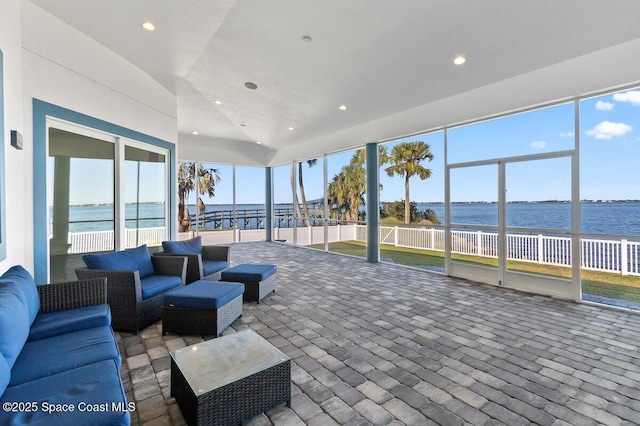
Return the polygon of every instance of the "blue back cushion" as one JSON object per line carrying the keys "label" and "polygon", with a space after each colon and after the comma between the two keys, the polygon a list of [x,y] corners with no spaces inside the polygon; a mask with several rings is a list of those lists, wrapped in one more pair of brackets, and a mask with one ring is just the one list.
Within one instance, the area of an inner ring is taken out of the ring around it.
{"label": "blue back cushion", "polygon": [[11,268],[0,277],[0,285],[9,282],[13,282],[21,289],[24,294],[27,307],[29,314],[29,323],[32,324],[38,314],[40,307],[40,299],[35,282],[29,272],[23,266],[16,265]]}
{"label": "blue back cushion", "polygon": [[28,310],[26,304],[26,298],[23,291],[14,283],[6,283],[0,286],[0,352],[5,358],[10,369],[12,367],[21,351],[28,337],[30,324]]}
{"label": "blue back cushion", "polygon": [[124,250],[133,258],[133,260],[138,266],[140,277],[143,278],[154,274],[154,270],[152,262],[150,253],[146,245],[141,246],[133,249]]}
{"label": "blue back cushion", "polygon": [[82,256],[85,263],[90,269],[121,270],[139,270],[140,279],[154,274],[153,266],[150,254],[146,245],[143,245],[134,249],[129,249],[122,251],[94,254],[86,254]]}
{"label": "blue back cushion", "polygon": [[0,395],[3,394],[10,380],[10,369],[4,357],[0,355]]}
{"label": "blue back cushion", "polygon": [[200,235],[191,239],[182,241],[163,241],[162,243],[164,252],[168,253],[177,254],[200,254],[202,251],[202,239]]}

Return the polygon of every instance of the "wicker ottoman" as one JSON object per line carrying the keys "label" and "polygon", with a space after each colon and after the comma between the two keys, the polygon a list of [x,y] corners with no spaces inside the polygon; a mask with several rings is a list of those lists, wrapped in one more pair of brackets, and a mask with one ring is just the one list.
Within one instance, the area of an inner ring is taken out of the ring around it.
{"label": "wicker ottoman", "polygon": [[221,281],[230,282],[239,282],[245,285],[244,301],[255,301],[258,303],[268,294],[275,291],[277,266],[269,264],[241,264],[224,270],[221,275]]}
{"label": "wicker ottoman", "polygon": [[171,332],[181,334],[198,334],[219,336],[221,332],[242,315],[243,310],[242,303],[244,288],[244,284],[227,282],[227,283],[198,280],[187,286],[182,287],[165,295],[163,299],[162,316],[162,335]]}

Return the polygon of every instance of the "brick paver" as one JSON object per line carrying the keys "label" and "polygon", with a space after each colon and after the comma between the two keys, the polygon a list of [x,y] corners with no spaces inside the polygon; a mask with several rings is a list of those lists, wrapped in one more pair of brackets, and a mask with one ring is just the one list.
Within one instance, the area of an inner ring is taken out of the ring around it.
{"label": "brick paver", "polygon": [[[250,425],[371,425],[434,424],[452,425],[543,424],[547,425],[634,424],[640,420],[640,314],[521,293],[385,263],[371,264],[361,259],[265,242],[232,244],[231,263],[269,263],[278,265],[277,290],[259,304],[245,303],[243,316],[222,334],[230,334],[250,327],[292,358],[292,407],[279,406],[246,422]],[[159,322],[136,334],[115,333],[124,360],[121,370],[127,397],[137,405],[132,417],[133,425],[184,425],[184,419],[170,392],[169,351],[206,340],[213,336],[162,336]]]}

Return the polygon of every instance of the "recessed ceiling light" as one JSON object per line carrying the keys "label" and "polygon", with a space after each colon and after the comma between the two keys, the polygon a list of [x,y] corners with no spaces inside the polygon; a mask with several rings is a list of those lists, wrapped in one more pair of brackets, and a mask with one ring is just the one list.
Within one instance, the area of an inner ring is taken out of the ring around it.
{"label": "recessed ceiling light", "polygon": [[461,65],[465,63],[466,62],[466,58],[463,56],[460,55],[454,58],[453,62],[456,65]]}
{"label": "recessed ceiling light", "polygon": [[214,100],[214,103],[218,105],[221,105],[222,103],[222,101],[220,100]]}
{"label": "recessed ceiling light", "polygon": [[338,107],[338,108],[343,111],[347,110],[349,108],[345,105],[343,104]]}
{"label": "recessed ceiling light", "polygon": [[244,84],[246,88],[253,90],[257,89],[257,85],[255,83],[249,82],[247,82]]}
{"label": "recessed ceiling light", "polygon": [[150,31],[154,31],[155,29],[155,25],[152,23],[148,21],[146,21],[142,23],[142,27],[146,30]]}
{"label": "recessed ceiling light", "polygon": [[191,133],[194,135],[198,135],[199,133],[199,132],[195,130]]}
{"label": "recessed ceiling light", "polygon": [[260,144],[259,145],[263,143],[260,141],[256,141],[256,144]]}
{"label": "recessed ceiling light", "polygon": [[295,128],[291,126],[287,128],[289,129],[288,130],[292,131],[296,129]]}
{"label": "recessed ceiling light", "polygon": [[304,36],[303,35],[302,40],[305,44],[309,44],[312,43],[313,40],[312,39],[310,36]]}

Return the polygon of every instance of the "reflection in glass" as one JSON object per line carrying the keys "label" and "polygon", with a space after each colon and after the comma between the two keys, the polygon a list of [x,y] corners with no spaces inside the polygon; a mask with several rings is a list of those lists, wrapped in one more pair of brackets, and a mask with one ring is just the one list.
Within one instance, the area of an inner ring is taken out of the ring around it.
{"label": "reflection in glass", "polygon": [[69,279],[67,268],[68,255],[99,251],[114,251],[115,229],[114,183],[114,169],[115,147],[114,143],[77,134],[54,128],[49,128],[49,148],[47,190],[49,203],[48,210],[50,239],[49,245],[51,272],[50,282],[57,282]]}
{"label": "reflection in glass", "polygon": [[131,248],[145,244],[149,246],[159,246],[163,240],[167,239],[166,224],[166,155],[126,145],[125,152],[124,174],[127,178],[124,186],[125,208],[125,227],[126,231],[125,248]]}

